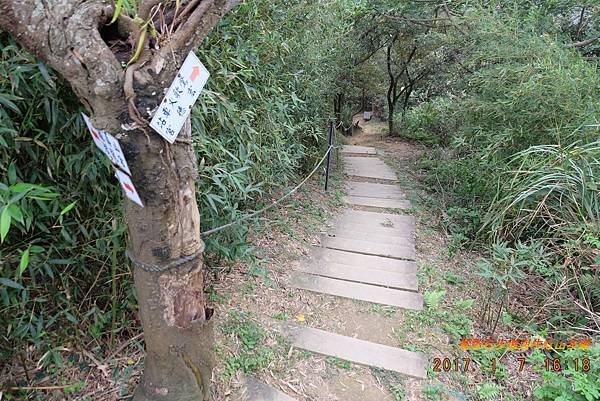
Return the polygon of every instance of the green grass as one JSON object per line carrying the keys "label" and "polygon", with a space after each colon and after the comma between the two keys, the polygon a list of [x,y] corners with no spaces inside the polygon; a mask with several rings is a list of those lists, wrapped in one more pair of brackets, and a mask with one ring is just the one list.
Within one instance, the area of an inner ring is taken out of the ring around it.
{"label": "green grass", "polygon": [[332,366],[337,368],[346,370],[350,370],[352,366],[351,362],[335,357],[330,357],[326,359],[327,363]]}
{"label": "green grass", "polygon": [[224,375],[231,378],[239,369],[245,373],[255,372],[266,368],[275,357],[275,350],[266,346],[265,341],[266,335],[264,330],[256,323],[252,319],[250,314],[246,313],[242,313],[230,312],[228,321],[222,329],[225,334],[233,337],[236,341],[236,350],[231,354],[224,356]]}
{"label": "green grass", "polygon": [[290,320],[291,316],[286,312],[276,312],[273,316],[276,320],[285,321]]}
{"label": "green grass", "polygon": [[391,306],[373,305],[369,310],[372,312],[376,313],[381,314],[389,318],[389,317],[393,317],[396,313],[396,308]]}

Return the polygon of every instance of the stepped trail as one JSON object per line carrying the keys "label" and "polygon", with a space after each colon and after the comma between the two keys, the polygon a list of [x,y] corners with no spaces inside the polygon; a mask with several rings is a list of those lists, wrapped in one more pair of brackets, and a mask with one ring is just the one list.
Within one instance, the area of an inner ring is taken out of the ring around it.
{"label": "stepped trail", "polygon": [[[331,222],[331,227],[323,235],[320,246],[312,248],[309,257],[299,263],[289,275],[288,286],[315,294],[327,304],[332,297],[346,299],[350,302],[368,303],[373,307],[392,307],[417,311],[423,309],[423,298],[418,289],[414,232],[416,220],[407,211],[412,206],[398,184],[398,176],[383,160],[381,151],[372,146],[344,145],[341,150],[344,171],[345,207]],[[294,348],[373,368],[380,369],[416,379],[425,379],[428,362],[427,355],[392,346],[385,333],[393,330],[392,323],[382,321],[377,314],[354,316],[341,306],[336,311],[335,304],[331,313],[339,312],[341,318],[336,327],[319,328],[296,322],[283,322],[277,325],[281,334]],[[329,399],[373,401],[389,399],[389,394],[384,394],[373,384],[364,384],[353,390],[348,380],[339,377],[339,383],[332,380],[330,386],[323,387],[317,397],[324,400]],[[293,394],[287,394],[252,378],[247,378],[245,399],[250,401],[269,400],[294,400]],[[377,137],[372,130],[349,139],[355,143]]]}

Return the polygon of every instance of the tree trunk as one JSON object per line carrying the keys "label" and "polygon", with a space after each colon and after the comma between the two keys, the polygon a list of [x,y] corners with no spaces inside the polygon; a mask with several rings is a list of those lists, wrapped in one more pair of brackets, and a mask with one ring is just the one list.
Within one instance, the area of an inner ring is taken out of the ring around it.
{"label": "tree trunk", "polygon": [[400,121],[400,128],[404,127],[404,122],[409,103],[410,98],[413,90],[413,84],[411,83],[404,91],[404,97],[402,107],[402,111]]}
{"label": "tree trunk", "polygon": [[125,219],[129,233],[128,252],[134,268],[134,280],[146,345],[146,356],[144,372],[134,397],[134,401],[167,400],[211,400],[210,386],[211,372],[214,365],[212,315],[205,302],[202,254],[204,245],[200,237],[200,216],[196,201],[195,184],[197,177],[196,159],[191,139],[191,126],[189,117],[174,144],[169,144],[147,125],[187,53],[197,47],[224,14],[242,0],[221,0],[181,1],[184,16],[175,19],[174,2],[147,0],[138,1],[139,18],[144,22],[156,17],[158,9],[172,19],[164,24],[155,21],[155,26],[165,26],[170,30],[157,33],[162,47],[154,47],[149,35],[142,37],[140,25],[122,13],[118,20],[120,40],[142,38],[143,47],[138,61],[131,63],[125,70],[100,33],[112,16],[113,10],[110,4],[101,0],[66,1],[62,0],[32,1],[0,0],[0,27],[12,34],[18,42],[34,53],[68,81],[78,98],[92,113],[94,126],[111,133],[118,138],[131,171],[131,178],[144,204],[143,208],[125,199]]}
{"label": "tree trunk", "polygon": [[394,123],[394,106],[393,102],[388,102],[388,111],[389,109],[388,118],[388,123],[389,135],[392,136],[394,135],[394,128],[395,130]]}
{"label": "tree trunk", "polygon": [[[204,244],[200,237],[200,215],[196,200],[195,183],[197,176],[196,158],[191,139],[191,125],[189,116],[175,143],[170,145],[154,132],[131,131],[121,136],[120,142],[132,173],[132,179],[144,204],[143,208],[128,200],[125,201],[125,219],[128,229],[128,251],[134,267],[134,281],[146,346],[146,355],[143,374],[133,401],[156,401],[211,400],[210,385],[211,373],[214,366],[212,314],[205,304],[202,254]],[[137,93],[139,107],[153,109],[161,99],[156,99],[154,88],[150,87]],[[112,132],[119,132],[122,122],[113,118],[96,118],[93,123]],[[184,262],[166,270],[175,260]],[[96,101],[96,108],[104,106]]]}
{"label": "tree trunk", "polygon": [[[130,202],[126,202],[125,216],[129,229],[129,249],[134,267],[134,282],[140,309],[140,316],[144,330],[147,352],[143,376],[134,397],[134,401],[159,400],[211,400],[210,387],[211,372],[214,364],[211,313],[205,304],[202,253],[204,245],[200,237],[200,217],[195,195],[195,181],[197,177],[196,157],[191,142],[191,125],[188,118],[174,145],[169,145],[153,134],[150,140],[143,135],[137,135],[127,142],[127,156],[136,152],[132,168],[137,183],[144,191],[144,209]],[[151,270],[161,269],[178,259],[185,262],[166,270],[156,272]],[[162,158],[155,158],[155,154],[162,154]]]}
{"label": "tree trunk", "polygon": [[392,69],[392,48],[397,39],[398,35],[395,35],[390,43],[387,47],[386,52],[386,63],[389,79],[389,84],[387,93],[388,111],[388,124],[389,134],[391,137],[394,133],[394,108],[396,100],[396,95],[398,78],[399,76],[395,74]]}
{"label": "tree trunk", "polygon": [[[396,34],[388,45],[386,55],[386,62],[389,79],[389,84],[387,96],[389,114],[388,116],[389,134],[394,135],[395,126],[394,117],[396,103],[402,94],[407,92],[408,84],[402,86],[398,93],[398,84],[403,76],[410,80],[408,68],[414,57],[418,48],[414,45],[406,60],[402,62],[402,68],[396,73],[394,73],[392,52],[394,44],[398,38],[398,34]],[[410,94],[409,92],[405,98],[406,102],[403,108],[403,116]],[[411,90],[413,85],[411,84]]]}
{"label": "tree trunk", "polygon": [[392,75],[390,75],[390,82],[387,94],[388,112],[388,123],[389,135],[393,137],[395,127],[394,122],[395,106],[397,101],[396,91],[397,93],[397,82],[396,78]]}

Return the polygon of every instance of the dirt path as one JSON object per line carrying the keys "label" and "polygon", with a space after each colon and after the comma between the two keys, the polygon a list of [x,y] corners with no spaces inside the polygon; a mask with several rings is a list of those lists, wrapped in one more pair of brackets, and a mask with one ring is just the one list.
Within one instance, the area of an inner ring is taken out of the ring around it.
{"label": "dirt path", "polygon": [[354,145],[380,147],[383,143],[383,138],[382,134],[387,131],[387,123],[374,119],[367,121],[363,119],[361,115],[356,115],[353,122],[354,124],[358,123],[361,129],[352,136],[347,138],[348,144]]}
{"label": "dirt path", "polygon": [[[475,261],[466,256],[451,255],[446,238],[436,230],[436,216],[427,215],[420,206],[424,201],[413,176],[420,149],[404,142],[380,137],[386,123],[362,121],[362,133],[346,139],[350,145],[373,146],[380,150],[379,160],[385,160],[399,180],[395,183],[413,206],[400,212],[415,217],[414,256],[418,280],[418,290],[425,298],[424,310],[418,311],[332,295],[330,286],[322,286],[319,291],[300,289],[290,278],[299,271],[307,275],[306,261],[315,258],[315,247],[321,247],[332,238],[326,235],[336,229],[337,218],[344,215],[344,198],[348,196],[348,177],[338,176],[333,179],[334,188],[328,196],[323,196],[319,189],[312,188],[296,197],[282,215],[273,216],[273,228],[255,238],[258,257],[253,263],[236,265],[231,273],[215,284],[214,295],[223,310],[236,312],[218,313],[217,352],[219,357],[216,398],[220,400],[248,399],[247,380],[268,385],[267,389],[279,391],[273,400],[296,400],[383,401],[464,400],[478,388],[470,384],[473,379],[461,372],[432,372],[433,358],[455,358],[461,355],[457,346],[459,338],[469,333],[472,325],[470,308],[477,289],[471,272]],[[282,326],[315,329],[349,338],[428,355],[426,380],[412,378],[400,373],[350,362],[341,354],[314,353],[316,347],[289,335]],[[350,208],[365,213],[397,212],[355,205]],[[397,240],[377,233],[370,240],[389,244],[398,244]],[[367,179],[371,183],[390,186],[390,181]],[[341,271],[334,268],[328,275],[326,282]],[[481,379],[479,370],[468,375]],[[360,169],[362,161],[356,161],[354,168]],[[353,235],[360,236],[361,232],[352,228]],[[357,265],[373,268],[359,261]],[[360,182],[360,177],[350,177]]]}

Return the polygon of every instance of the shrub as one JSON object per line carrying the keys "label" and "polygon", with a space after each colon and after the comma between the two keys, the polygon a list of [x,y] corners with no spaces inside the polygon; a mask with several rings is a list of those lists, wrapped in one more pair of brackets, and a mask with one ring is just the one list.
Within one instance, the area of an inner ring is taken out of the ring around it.
{"label": "shrub", "polygon": [[452,82],[446,94],[419,105],[407,113],[405,135],[429,144],[439,144],[445,147],[433,148],[421,161],[420,166],[426,173],[423,182],[439,194],[446,230],[452,235],[451,250],[478,240],[491,246],[482,273],[489,281],[489,299],[484,304],[484,321],[494,328],[506,305],[509,292],[519,286],[517,281],[526,277],[536,283],[536,298],[546,307],[539,313],[550,317],[552,325],[592,326],[600,309],[597,268],[600,262],[598,240],[600,236],[600,150],[598,117],[600,113],[600,77],[596,64],[585,59],[575,50],[564,46],[559,30],[543,5],[498,4],[487,8],[467,8],[462,21],[469,34],[455,36],[456,63],[453,75],[437,77],[441,82]]}
{"label": "shrub", "polygon": [[411,139],[417,140],[426,144],[433,145],[448,145],[451,134],[455,131],[457,122],[452,115],[458,106],[450,97],[437,97],[430,101],[424,102],[408,110],[403,122],[402,132],[402,136]]}
{"label": "shrub", "polygon": [[[559,251],[559,246],[574,238],[573,228],[599,225],[598,162],[600,155],[597,139],[599,130],[596,116],[600,115],[600,76],[595,65],[555,40],[554,36],[538,33],[548,21],[538,9],[510,11],[499,7],[487,9],[469,9],[464,20],[470,26],[468,41],[458,40],[462,61],[456,72],[457,79],[449,95],[421,105],[409,113],[408,124],[417,137],[427,137],[426,142],[435,142],[435,138],[444,137],[439,132],[447,125],[446,133],[452,146],[449,151],[435,153],[425,164],[428,175],[426,182],[435,188],[443,188],[448,205],[476,210],[485,215],[478,228],[480,234],[492,242],[543,239],[551,239],[554,245],[550,250]],[[462,221],[463,229],[452,228],[456,232],[472,230],[471,221]]]}
{"label": "shrub", "polygon": [[[546,360],[549,356],[536,349],[529,358],[530,362],[535,364],[537,369],[542,375],[543,382],[534,391],[535,401],[553,401],[558,399],[568,401],[592,401],[600,399],[600,348],[599,344],[595,344],[587,350],[575,349],[553,352],[550,361],[550,368],[546,370]],[[555,360],[560,362],[560,369],[553,369]]]}

